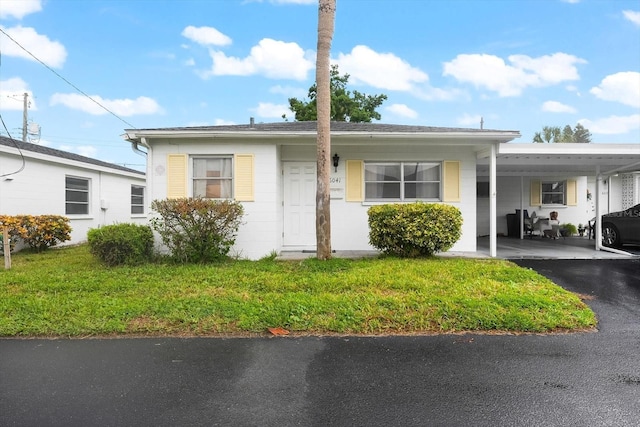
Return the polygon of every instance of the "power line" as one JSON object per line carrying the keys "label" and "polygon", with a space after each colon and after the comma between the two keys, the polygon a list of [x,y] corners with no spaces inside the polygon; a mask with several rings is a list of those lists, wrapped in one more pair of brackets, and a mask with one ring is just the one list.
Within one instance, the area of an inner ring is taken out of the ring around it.
{"label": "power line", "polygon": [[18,46],[38,62],[70,86],[93,102],[106,111],[131,128],[137,129],[137,128],[125,120],[83,91],[64,77],[50,67],[42,61],[18,42],[14,39],[1,28],[0,27],[0,31]]}

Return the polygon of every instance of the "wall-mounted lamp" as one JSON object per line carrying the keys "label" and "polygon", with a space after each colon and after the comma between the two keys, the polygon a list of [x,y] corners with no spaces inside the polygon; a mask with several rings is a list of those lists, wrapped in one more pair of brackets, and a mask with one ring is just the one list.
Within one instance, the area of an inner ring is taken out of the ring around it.
{"label": "wall-mounted lamp", "polygon": [[337,169],[339,165],[339,162],[340,158],[337,153],[335,153],[332,159],[333,159],[333,165],[335,169],[335,172],[337,172]]}

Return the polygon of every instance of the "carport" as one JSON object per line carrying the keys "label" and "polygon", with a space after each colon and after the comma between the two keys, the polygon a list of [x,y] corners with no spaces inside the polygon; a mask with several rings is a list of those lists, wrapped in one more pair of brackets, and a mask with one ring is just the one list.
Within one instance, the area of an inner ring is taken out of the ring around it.
{"label": "carport", "polygon": [[[489,178],[489,223],[488,254],[492,257],[502,256],[498,253],[497,212],[497,201],[500,196],[497,191],[497,179],[502,177],[520,182],[519,217],[521,249],[534,251],[537,244],[545,245],[545,241],[534,243],[528,239],[523,243],[523,212],[529,205],[528,188],[525,188],[524,181],[526,177],[573,177],[578,176],[595,177],[595,236],[601,236],[601,215],[606,213],[601,195],[605,182],[610,183],[609,178],[616,174],[640,170],[640,144],[593,144],[558,143],[552,144],[524,143],[497,143],[489,149],[478,153],[477,170],[478,178]],[[625,252],[614,249],[602,247],[600,239],[591,239],[595,251],[607,251],[625,255]],[[516,247],[515,239],[510,239],[509,246]],[[477,249],[482,250],[482,245],[480,241]]]}

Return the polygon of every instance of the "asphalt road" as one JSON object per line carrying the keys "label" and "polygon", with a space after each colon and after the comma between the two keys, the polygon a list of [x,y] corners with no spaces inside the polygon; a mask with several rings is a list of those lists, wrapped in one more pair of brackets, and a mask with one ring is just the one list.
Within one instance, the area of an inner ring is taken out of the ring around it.
{"label": "asphalt road", "polygon": [[601,320],[600,332],[557,335],[494,336],[488,335],[452,335],[409,337],[336,337],[213,339],[158,338],[98,340],[0,340],[0,426],[636,426],[640,425],[640,259],[626,261],[522,260],[521,265],[535,268],[566,288],[593,297],[589,302]]}

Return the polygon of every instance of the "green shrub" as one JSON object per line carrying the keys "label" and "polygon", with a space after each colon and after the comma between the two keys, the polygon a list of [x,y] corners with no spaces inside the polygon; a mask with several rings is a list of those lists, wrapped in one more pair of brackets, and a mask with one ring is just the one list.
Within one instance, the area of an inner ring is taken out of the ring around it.
{"label": "green shrub", "polygon": [[180,262],[209,262],[225,258],[234,244],[244,211],[242,206],[239,202],[227,200],[215,200],[199,198],[179,198],[153,201],[151,207],[159,214],[150,221],[153,228],[161,237],[163,242],[171,252],[172,256]]}
{"label": "green shrub", "polygon": [[108,266],[123,265],[134,265],[147,262],[153,257],[153,247],[154,239],[152,230],[149,226],[127,223],[121,223],[88,230],[88,241],[90,248],[90,252]]}
{"label": "green shrub", "polygon": [[71,228],[67,217],[56,215],[20,215],[16,216],[0,216],[0,222],[8,227],[12,245],[12,248],[18,240],[22,240],[26,245],[38,252],[45,250],[50,247],[71,239],[70,233],[72,229]]}
{"label": "green shrub", "polygon": [[439,204],[430,204],[418,202],[409,204],[389,204],[374,206],[368,209],[369,235],[370,244],[384,253],[404,257],[411,257],[428,256],[450,249],[461,236],[462,217],[458,208],[449,205]]}

